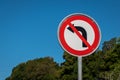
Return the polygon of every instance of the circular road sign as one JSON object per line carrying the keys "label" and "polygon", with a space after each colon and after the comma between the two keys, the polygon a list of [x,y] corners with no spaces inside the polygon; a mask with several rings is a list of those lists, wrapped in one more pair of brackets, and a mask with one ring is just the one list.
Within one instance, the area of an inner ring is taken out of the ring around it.
{"label": "circular road sign", "polygon": [[86,56],[91,54],[98,48],[101,38],[101,33],[98,25],[93,18],[90,17],[86,15],[82,14],[72,14],[70,15],[69,15],[63,19],[59,25],[58,32],[58,39],[62,48],[70,54],[76,56],[83,56],[81,57]]}

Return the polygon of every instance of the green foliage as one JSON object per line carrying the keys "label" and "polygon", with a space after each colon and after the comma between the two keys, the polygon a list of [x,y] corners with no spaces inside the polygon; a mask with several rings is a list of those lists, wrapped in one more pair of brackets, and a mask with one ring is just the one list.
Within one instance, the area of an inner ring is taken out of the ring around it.
{"label": "green foliage", "polygon": [[[10,77],[6,78],[6,80],[78,80],[78,64],[77,57],[72,56],[70,55],[66,52],[65,51],[63,57],[65,61],[59,65],[55,62],[54,62],[52,58],[48,57],[32,60],[29,61],[25,63],[22,63],[15,67],[12,71],[12,73]],[[109,41],[106,41],[104,42],[102,50],[98,50],[91,55],[82,58],[83,62],[82,66],[83,72],[83,80],[120,80],[120,38],[113,38]]]}
{"label": "green foliage", "polygon": [[109,41],[105,41],[103,44],[103,48],[102,48],[104,53],[109,50],[112,49],[113,49],[113,48],[116,44],[117,38],[113,38]]}
{"label": "green foliage", "polygon": [[77,80],[77,58],[70,55],[66,52],[64,52],[63,59],[64,57],[65,61],[66,62],[62,63],[61,68],[61,73],[60,80]]}
{"label": "green foliage", "polygon": [[10,77],[5,80],[57,80],[59,78],[59,74],[58,69],[59,69],[58,65],[54,62],[52,58],[48,57],[44,58],[43,58],[27,61],[29,62],[19,64],[18,66],[14,68]]}

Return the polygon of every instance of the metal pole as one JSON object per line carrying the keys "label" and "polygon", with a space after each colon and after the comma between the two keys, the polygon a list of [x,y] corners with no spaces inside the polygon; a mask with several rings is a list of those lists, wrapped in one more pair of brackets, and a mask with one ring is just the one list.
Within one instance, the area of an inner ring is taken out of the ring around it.
{"label": "metal pole", "polygon": [[82,57],[80,55],[78,58],[78,80],[82,80]]}

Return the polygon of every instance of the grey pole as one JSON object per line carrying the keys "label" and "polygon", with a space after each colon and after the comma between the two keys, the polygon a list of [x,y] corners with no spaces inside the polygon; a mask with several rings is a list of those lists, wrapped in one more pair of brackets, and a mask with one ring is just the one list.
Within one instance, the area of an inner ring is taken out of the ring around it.
{"label": "grey pole", "polygon": [[82,80],[82,57],[80,55],[78,58],[78,80]]}

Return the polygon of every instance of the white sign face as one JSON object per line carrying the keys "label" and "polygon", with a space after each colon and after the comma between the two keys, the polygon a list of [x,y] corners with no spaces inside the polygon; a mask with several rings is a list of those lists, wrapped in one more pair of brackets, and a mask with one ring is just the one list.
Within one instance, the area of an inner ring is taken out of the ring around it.
{"label": "white sign face", "polygon": [[[75,33],[76,32],[73,32],[68,29],[69,25],[67,25],[66,29],[65,27],[65,31],[64,35],[66,43],[73,49],[76,50],[84,50],[88,48],[89,47],[84,47],[83,45],[83,41],[81,40],[80,39]],[[77,28],[81,35],[85,33],[83,33],[80,31],[83,29],[84,29],[86,33],[87,41],[90,45],[92,45],[94,41],[95,35],[93,34],[95,34],[90,24],[82,20],[75,20],[71,22],[76,28],[77,26]],[[80,30],[78,29],[82,29]]]}
{"label": "white sign face", "polygon": [[77,56],[86,56],[91,54],[96,50],[99,45],[101,39],[101,35],[100,30],[97,24],[93,19],[88,16],[81,14],[75,14],[67,16],[65,19],[63,19],[59,26],[58,33],[58,38],[61,45],[63,49],[72,55]]}

